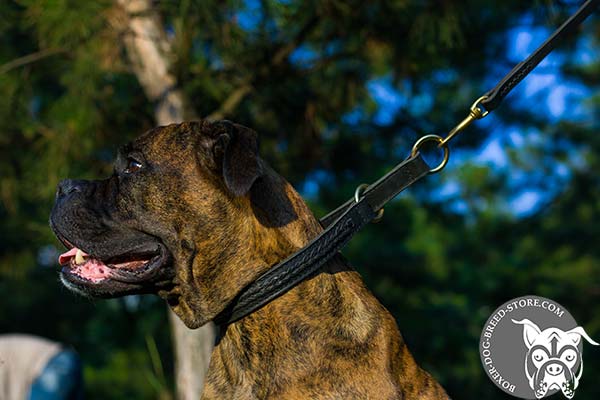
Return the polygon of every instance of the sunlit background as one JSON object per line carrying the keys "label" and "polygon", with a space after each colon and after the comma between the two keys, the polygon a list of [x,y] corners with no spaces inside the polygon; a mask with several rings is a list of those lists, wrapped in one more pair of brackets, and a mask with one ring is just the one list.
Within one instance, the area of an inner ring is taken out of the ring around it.
{"label": "sunlit background", "polygon": [[[218,1],[150,1],[148,12],[159,16],[169,48],[171,71],[189,106],[188,115],[219,115],[251,127],[259,133],[262,156],[298,189],[319,217],[351,196],[359,183],[374,181],[407,155],[416,139],[427,133],[444,134],[468,114],[469,105],[537,47],[580,5],[581,1],[539,0],[482,0],[298,1],[252,0]],[[483,323],[494,309],[509,299],[530,293],[551,298],[567,308],[593,339],[600,340],[600,95],[600,26],[594,14],[507,97],[502,106],[452,141],[449,167],[415,185],[386,208],[384,221],[361,232],[343,252],[395,318],[415,358],[438,379],[454,399],[506,398],[487,378],[479,361],[478,342]],[[0,331],[38,334],[71,346],[82,356],[86,396],[90,399],[167,399],[175,395],[174,364],[166,307],[156,296],[135,296],[106,301],[85,299],[70,293],[58,281],[56,257],[63,250],[46,225],[57,182],[64,178],[97,178],[109,175],[115,148],[155,125],[155,99],[149,99],[138,82],[123,42],[130,33],[119,1],[7,0],[0,2]],[[600,388],[595,381],[600,369],[600,349],[584,346],[585,367],[577,399],[599,398]],[[433,165],[439,155],[433,150],[426,155]]]}

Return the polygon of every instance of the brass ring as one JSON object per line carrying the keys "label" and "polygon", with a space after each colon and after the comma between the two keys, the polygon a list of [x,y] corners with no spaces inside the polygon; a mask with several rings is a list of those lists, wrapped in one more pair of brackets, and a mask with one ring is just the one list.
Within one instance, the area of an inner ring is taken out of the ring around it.
{"label": "brass ring", "polygon": [[430,169],[429,173],[435,173],[440,171],[447,165],[449,158],[449,147],[440,136],[432,134],[421,137],[414,145],[411,152],[411,156],[415,157],[419,152],[420,147],[425,143],[430,141],[434,141],[438,143],[442,147],[444,151],[444,156],[442,161],[436,168]]}
{"label": "brass ring", "polygon": [[[354,196],[355,202],[357,203],[361,200],[362,194],[366,189],[370,185],[362,183],[358,186],[355,191]],[[375,223],[379,222],[382,218],[384,213],[384,208],[380,208],[382,209],[379,209],[377,214],[375,218],[370,222]]]}

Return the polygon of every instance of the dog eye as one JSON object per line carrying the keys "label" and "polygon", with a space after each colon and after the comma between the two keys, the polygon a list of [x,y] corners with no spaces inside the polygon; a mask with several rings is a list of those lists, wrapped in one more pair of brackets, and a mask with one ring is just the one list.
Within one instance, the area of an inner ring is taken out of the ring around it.
{"label": "dog eye", "polygon": [[575,360],[576,358],[576,353],[572,350],[567,350],[565,352],[561,358],[564,358],[565,361],[571,362]]}
{"label": "dog eye", "polygon": [[132,158],[128,158],[127,161],[127,165],[124,171],[125,173],[130,174],[136,172],[142,168],[142,163]]}
{"label": "dog eye", "polygon": [[537,349],[539,350],[535,350],[532,355],[533,360],[537,362],[543,361],[546,357],[546,355],[544,351]]}

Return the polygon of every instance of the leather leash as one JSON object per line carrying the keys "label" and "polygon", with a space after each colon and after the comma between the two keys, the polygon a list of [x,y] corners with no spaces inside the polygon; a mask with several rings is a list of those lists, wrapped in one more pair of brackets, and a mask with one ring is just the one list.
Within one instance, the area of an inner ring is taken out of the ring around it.
{"label": "leather leash", "polygon": [[525,60],[519,63],[492,89],[485,94],[486,99],[482,100],[481,104],[488,111],[492,111],[498,107],[507,94],[531,72],[557,45],[559,41],[571,32],[589,16],[600,3],[600,0],[588,0],[566,21],[539,47]]}
{"label": "leather leash", "polygon": [[[321,219],[320,223],[325,229],[306,246],[274,266],[242,290],[226,309],[215,318],[215,322],[220,325],[226,325],[237,321],[262,307],[314,274],[328,261],[333,258],[356,233],[366,225],[381,218],[384,205],[405,189],[426,175],[442,170],[448,162],[449,156],[448,141],[474,121],[482,118],[499,106],[508,93],[534,69],[556,46],[557,42],[561,39],[593,12],[594,8],[600,4],[600,0],[588,0],[536,50],[524,61],[518,64],[502,79],[498,85],[481,97],[471,106],[469,115],[443,138],[437,135],[427,135],[419,139],[414,145],[409,157],[373,184],[358,186],[354,197]],[[419,151],[422,145],[430,141],[437,142],[444,152],[443,160],[436,168],[430,168],[421,156]],[[480,106],[486,107],[483,111]]]}

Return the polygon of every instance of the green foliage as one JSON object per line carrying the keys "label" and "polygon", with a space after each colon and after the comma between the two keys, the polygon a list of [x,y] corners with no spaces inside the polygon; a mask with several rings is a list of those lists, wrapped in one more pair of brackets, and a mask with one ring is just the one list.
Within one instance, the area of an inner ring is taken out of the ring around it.
{"label": "green foliage", "polygon": [[[484,1],[274,1],[156,1],[173,48],[174,74],[198,116],[218,111],[259,131],[263,156],[299,188],[322,172],[318,193],[310,196],[310,204],[319,216],[349,197],[358,183],[373,181],[406,155],[415,138],[427,132],[443,132],[464,116],[467,105],[487,88],[481,80],[493,70],[507,71],[511,63],[505,59],[506,30],[522,22],[521,13],[532,10],[532,24],[554,26],[571,10],[560,2]],[[566,306],[594,339],[600,338],[600,251],[598,247],[600,211],[600,142],[598,131],[600,64],[596,61],[582,65],[568,61],[564,72],[595,90],[586,103],[596,120],[579,122],[551,122],[533,110],[511,107],[510,101],[495,113],[499,122],[525,132],[537,128],[545,138],[512,148],[508,168],[502,171],[470,161],[452,164],[442,176],[431,176],[387,207],[384,220],[359,235],[344,251],[382,302],[393,312],[415,357],[439,378],[454,398],[504,398],[485,377],[477,352],[479,331],[493,309],[510,298],[530,293],[550,297]],[[108,175],[114,148],[154,125],[151,108],[129,67],[121,42],[127,32],[115,1],[13,0],[0,2],[0,295],[0,330],[33,332],[73,345],[84,358],[88,399],[167,398],[172,388],[172,361],[164,303],[153,297],[142,297],[137,305],[123,300],[92,302],[73,296],[60,286],[47,258],[60,247],[46,225],[57,182],[66,177],[92,178]],[[433,98],[431,111],[421,115],[402,108],[388,124],[379,124],[374,117],[379,109],[366,87],[367,81],[385,77],[413,103],[427,93]],[[514,175],[523,171],[541,176],[525,183],[533,188],[558,187],[544,208],[530,217],[517,218],[509,207]],[[597,398],[600,389],[588,383],[600,366],[599,351],[586,348],[586,369],[578,399]],[[490,133],[478,125],[452,145],[453,150],[476,150]],[[599,33],[595,19],[562,52],[569,61],[577,40],[588,40],[597,52]],[[435,194],[439,185],[458,184],[461,192],[442,200]],[[552,171],[559,162],[571,173],[565,183]],[[222,109],[235,92],[244,93],[232,107]],[[462,203],[467,211],[458,212],[450,205]],[[435,80],[439,71],[447,73],[448,79]],[[343,116],[359,110],[353,121]]]}

